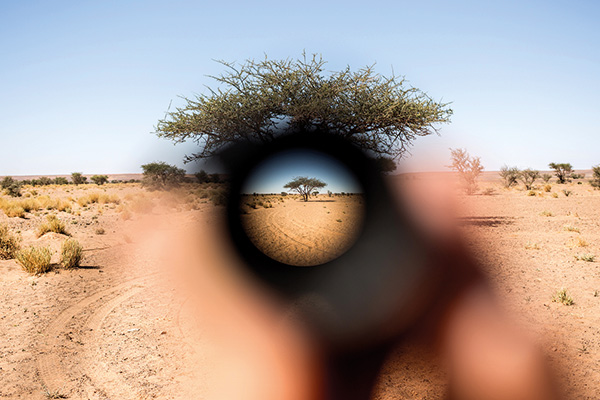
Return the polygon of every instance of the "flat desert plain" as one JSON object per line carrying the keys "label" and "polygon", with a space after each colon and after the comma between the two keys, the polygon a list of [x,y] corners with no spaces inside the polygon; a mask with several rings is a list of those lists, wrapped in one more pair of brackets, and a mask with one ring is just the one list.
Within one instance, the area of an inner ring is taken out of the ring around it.
{"label": "flat desert plain", "polygon": [[[14,259],[0,260],[0,399],[35,399],[58,398],[81,399],[213,399],[211,389],[225,376],[223,387],[233,390],[237,377],[260,372],[250,363],[239,362],[243,350],[260,352],[263,360],[277,360],[277,354],[268,353],[270,341],[263,341],[252,324],[263,317],[248,311],[241,293],[252,291],[234,278],[236,260],[233,249],[224,241],[220,220],[223,208],[207,200],[219,189],[190,185],[171,192],[148,192],[137,184],[99,185],[24,187],[23,197],[16,200],[2,194],[1,202],[37,200],[22,217],[10,217],[0,210],[0,222],[22,238],[21,246],[48,246],[53,252],[54,270],[40,275],[28,275]],[[536,339],[552,365],[562,371],[566,390],[573,398],[592,399],[600,398],[600,219],[600,191],[594,191],[587,182],[561,185],[552,182],[548,192],[540,182],[532,193],[521,188],[504,189],[496,177],[480,183],[480,194],[456,196],[456,221],[491,282],[497,298],[511,317]],[[438,399],[445,393],[447,376],[442,363],[418,342],[399,344],[389,357],[380,374],[373,399]],[[84,260],[79,268],[65,269],[59,265],[59,248],[69,235],[50,232],[38,237],[37,230],[49,214],[54,214],[65,224],[67,233],[83,245]],[[398,190],[410,190],[412,184],[428,180],[424,174],[408,179],[389,179]],[[290,199],[274,207],[251,210],[257,215],[293,207]],[[572,306],[553,301],[554,295],[563,288],[573,300]],[[340,203],[316,203],[325,213],[343,210]],[[237,348],[231,340],[234,335],[243,336]],[[269,382],[280,382],[275,368]],[[347,222],[347,213],[333,217]],[[260,379],[249,379],[243,382],[250,385]],[[200,279],[210,271],[212,279]],[[185,285],[193,281],[192,291]]]}
{"label": "flat desert plain", "polygon": [[294,266],[312,266],[322,264],[338,257],[350,248],[360,232],[364,215],[364,200],[362,195],[325,195],[311,196],[307,202],[295,195],[285,196],[242,196],[242,222],[250,240],[265,254],[278,261]]}

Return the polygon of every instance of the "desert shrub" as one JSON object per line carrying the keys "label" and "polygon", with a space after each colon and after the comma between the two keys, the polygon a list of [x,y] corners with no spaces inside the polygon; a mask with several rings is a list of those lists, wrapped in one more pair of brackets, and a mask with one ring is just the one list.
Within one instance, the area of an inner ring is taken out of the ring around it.
{"label": "desert shrub", "polygon": [[7,216],[11,218],[16,217],[25,218],[25,211],[23,207],[15,201],[8,201],[0,198],[0,209],[2,209]]}
{"label": "desert shrub", "polygon": [[591,254],[582,254],[580,255],[576,255],[575,258],[577,260],[588,262],[594,262],[595,260],[595,255]]}
{"label": "desert shrub", "polygon": [[10,176],[6,176],[0,181],[0,185],[2,189],[4,189],[9,196],[16,197],[20,197],[21,195],[21,189],[22,183],[15,180],[11,177]]}
{"label": "desert shrub", "polygon": [[4,224],[0,224],[0,259],[12,259],[18,251],[20,249],[21,237],[13,233],[9,230],[8,226]]}
{"label": "desert shrub", "polygon": [[2,189],[6,189],[10,186],[16,182],[11,176],[5,176],[0,182],[0,187],[2,187]]}
{"label": "desert shrub", "polygon": [[517,181],[520,175],[520,170],[516,167],[509,167],[505,165],[500,168],[500,175],[503,181],[503,185],[507,188],[509,188],[517,183]]}
{"label": "desert shrub", "polygon": [[48,177],[42,176],[44,177],[40,177],[38,180],[39,185],[44,186],[50,185],[54,183],[52,179]]}
{"label": "desert shrub", "polygon": [[12,197],[20,197],[21,195],[21,183],[15,181],[15,182],[8,186],[5,190],[8,195]]}
{"label": "desert shrub", "polygon": [[30,203],[31,209],[42,209],[64,211],[70,211],[71,207],[71,203],[68,201],[63,199],[51,198],[50,196],[44,195],[45,196],[40,196],[36,198],[34,202]]}
{"label": "desert shrub", "polygon": [[463,183],[466,194],[471,195],[475,193],[477,189],[477,179],[484,169],[482,165],[479,157],[471,157],[465,149],[451,149],[451,155],[452,163],[450,167],[454,170],[457,171]]}
{"label": "desert shrub", "polygon": [[201,170],[193,175],[195,176],[195,177],[198,183],[204,183],[209,182],[209,176],[207,172],[203,170]]}
{"label": "desert shrub", "polygon": [[481,193],[486,196],[490,196],[495,194],[495,190],[493,188],[489,187],[490,188],[487,188]]}
{"label": "desert shrub", "polygon": [[555,215],[552,212],[545,210],[541,212],[540,215],[543,216],[549,217],[553,217]]}
{"label": "desert shrub", "polygon": [[108,182],[108,176],[104,175],[95,175],[90,178],[94,183],[98,185],[102,185]]}
{"label": "desert shrub", "polygon": [[590,181],[591,186],[597,189],[600,189],[600,165],[592,167],[592,169],[593,173],[592,178]]}
{"label": "desert shrub", "polygon": [[535,181],[539,176],[539,171],[528,168],[524,170],[519,173],[519,178],[525,186],[526,190],[530,190],[533,189],[533,185]]}
{"label": "desert shrub", "polygon": [[546,183],[549,183],[550,179],[551,179],[552,175],[547,173],[545,173],[541,175],[541,179]]}
{"label": "desert shrub", "polygon": [[95,232],[98,235],[104,235],[105,233],[105,229],[101,227],[100,227],[96,229]]}
{"label": "desert shrub", "polygon": [[38,200],[36,199],[31,198],[27,198],[22,200],[17,203],[27,212],[35,211],[40,209],[40,205]]}
{"label": "desert shrub", "polygon": [[544,187],[544,191],[547,192],[551,192],[552,186],[550,184],[546,184]]}
{"label": "desert shrub", "polygon": [[570,190],[563,189],[562,191],[566,197],[569,197],[572,193],[572,191]]}
{"label": "desert shrub", "polygon": [[38,228],[37,233],[38,238],[46,233],[51,232],[67,235],[71,235],[67,231],[64,222],[59,219],[53,214],[47,216],[46,221],[41,224]]}
{"label": "desert shrub", "polygon": [[32,246],[21,250],[16,254],[16,259],[25,271],[32,274],[39,274],[47,272],[51,270],[51,251],[49,247],[36,247]]}
{"label": "desert shrub", "polygon": [[77,240],[73,239],[68,239],[63,242],[61,249],[61,263],[63,267],[68,269],[78,267],[80,266],[83,256],[83,248]]}
{"label": "desert shrub", "polygon": [[65,185],[69,184],[68,180],[64,177],[56,177],[53,182],[56,185]]}
{"label": "desert shrub", "polygon": [[532,190],[529,190],[527,193],[527,195],[532,197],[536,196],[536,192]]}
{"label": "desert shrub", "polygon": [[558,198],[558,194],[556,193],[552,193],[552,197],[554,198]]}
{"label": "desert shrub", "polygon": [[583,173],[580,174],[576,173],[572,173],[571,176],[572,179],[575,180],[583,179],[585,178],[585,174]]}
{"label": "desert shrub", "polygon": [[559,290],[553,295],[552,301],[555,302],[561,303],[568,306],[575,304],[573,299],[568,293],[566,289],[563,288]]}

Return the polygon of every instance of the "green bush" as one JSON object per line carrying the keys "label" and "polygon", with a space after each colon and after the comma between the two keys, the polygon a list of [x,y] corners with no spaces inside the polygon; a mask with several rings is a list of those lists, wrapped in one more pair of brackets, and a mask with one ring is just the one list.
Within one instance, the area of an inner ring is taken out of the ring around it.
{"label": "green bush", "polygon": [[593,172],[593,176],[591,180],[590,179],[590,183],[594,188],[599,189],[600,189],[600,165],[592,167]]}
{"label": "green bush", "polygon": [[51,251],[49,247],[34,247],[30,247],[19,251],[16,256],[18,262],[26,272],[33,274],[39,274],[47,272],[51,270]]}
{"label": "green bush", "polygon": [[15,182],[6,188],[6,193],[12,197],[20,197],[21,195],[21,183],[19,182]]}
{"label": "green bush", "polygon": [[0,227],[0,259],[12,259],[20,248],[21,238],[10,231],[7,225],[1,224]]}
{"label": "green bush", "polygon": [[64,177],[56,177],[53,183],[56,185],[67,185],[69,183],[68,180]]}
{"label": "green bush", "polygon": [[79,267],[83,257],[83,248],[77,240],[73,239],[68,239],[63,242],[61,249],[61,263],[63,267],[68,269],[73,268]]}
{"label": "green bush", "polygon": [[6,189],[14,183],[16,182],[12,177],[8,176],[5,176],[0,182],[0,187],[1,185],[2,189]]}
{"label": "green bush", "polygon": [[95,175],[90,178],[94,183],[98,185],[102,185],[108,182],[108,176],[104,175]]}

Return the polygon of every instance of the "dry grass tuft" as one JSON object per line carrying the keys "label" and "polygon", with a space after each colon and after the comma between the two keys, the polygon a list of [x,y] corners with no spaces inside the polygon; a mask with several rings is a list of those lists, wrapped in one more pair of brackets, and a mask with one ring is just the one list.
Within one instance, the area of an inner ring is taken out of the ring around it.
{"label": "dry grass tuft", "polygon": [[580,233],[580,232],[579,228],[575,227],[571,225],[564,225],[564,230],[566,231]]}
{"label": "dry grass tuft", "polygon": [[572,247],[570,248],[579,247],[586,247],[589,245],[588,242],[580,237],[578,237],[573,239],[572,239],[567,242],[567,246]]}
{"label": "dry grass tuft", "polygon": [[83,248],[77,240],[73,239],[68,239],[63,242],[61,249],[61,263],[63,267],[68,269],[73,268],[79,267],[83,257]]}
{"label": "dry grass tuft", "polygon": [[594,262],[595,260],[595,255],[593,254],[582,254],[580,255],[576,255],[575,258],[576,260],[588,262]]}
{"label": "dry grass tuft", "polygon": [[553,302],[557,302],[569,306],[574,304],[574,300],[573,299],[568,293],[566,289],[562,288],[555,293],[552,299]]}
{"label": "dry grass tuft", "polygon": [[66,229],[65,224],[53,214],[48,215],[46,221],[40,225],[37,232],[37,236],[40,237],[46,233],[51,232],[62,234],[70,236]]}
{"label": "dry grass tuft", "polygon": [[9,218],[18,217],[22,218],[25,217],[25,209],[21,206],[19,201],[15,200],[8,200],[0,197],[0,207]]}
{"label": "dry grass tuft", "polygon": [[49,247],[34,247],[32,246],[19,251],[16,255],[16,259],[25,271],[32,274],[39,274],[47,272],[52,269],[50,261],[51,261],[51,251]]}
{"label": "dry grass tuft", "polygon": [[93,192],[81,197],[77,201],[80,206],[84,207],[90,204],[96,203],[101,205],[106,204],[120,204],[121,201],[117,195],[110,195],[103,193],[97,192]]}
{"label": "dry grass tuft", "polygon": [[0,259],[13,259],[20,248],[21,237],[15,234],[10,231],[7,225],[0,224]]}

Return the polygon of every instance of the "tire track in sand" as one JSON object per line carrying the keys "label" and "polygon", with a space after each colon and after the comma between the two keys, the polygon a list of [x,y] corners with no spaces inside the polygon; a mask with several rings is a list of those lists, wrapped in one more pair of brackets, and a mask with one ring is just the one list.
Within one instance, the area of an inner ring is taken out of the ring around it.
{"label": "tire track in sand", "polygon": [[[70,330],[69,326],[78,314],[83,314],[92,306],[99,302],[103,304],[99,307],[94,307],[81,330],[91,332],[90,343],[93,342],[93,337],[98,335],[98,329],[106,317],[113,309],[126,300],[145,289],[147,284],[153,280],[160,273],[153,273],[146,276],[132,279],[100,291],[79,301],[61,312],[44,331],[45,340],[39,347],[39,356],[37,362],[38,374],[45,388],[50,392],[56,392],[63,393],[74,388],[67,388],[70,382],[75,381],[77,377],[68,376],[67,370],[61,361],[68,350],[67,334]],[[70,363],[76,356],[76,354],[68,354]],[[95,364],[92,359],[91,365]]]}

